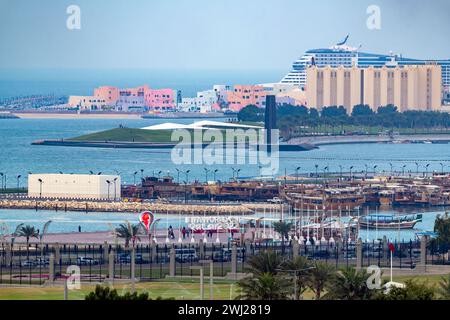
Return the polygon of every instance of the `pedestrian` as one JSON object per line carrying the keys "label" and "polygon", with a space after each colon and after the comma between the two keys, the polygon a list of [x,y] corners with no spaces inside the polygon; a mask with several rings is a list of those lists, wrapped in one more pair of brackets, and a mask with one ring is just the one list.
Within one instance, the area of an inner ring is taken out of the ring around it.
{"label": "pedestrian", "polygon": [[186,237],[186,229],[183,225],[182,232],[182,236],[184,240]]}
{"label": "pedestrian", "polygon": [[79,225],[78,228],[78,232],[81,233],[81,225]]}

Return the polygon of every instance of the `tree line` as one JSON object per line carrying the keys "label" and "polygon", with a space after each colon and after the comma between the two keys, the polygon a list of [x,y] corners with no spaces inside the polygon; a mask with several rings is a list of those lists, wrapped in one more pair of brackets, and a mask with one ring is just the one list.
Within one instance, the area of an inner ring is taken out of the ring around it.
{"label": "tree line", "polygon": [[[392,129],[398,129],[402,128],[413,129],[427,129],[444,128],[446,129],[450,127],[450,114],[445,112],[429,111],[408,111],[400,112],[396,106],[392,105],[381,106],[375,111],[371,109],[368,105],[355,105],[349,115],[345,107],[341,106],[331,106],[325,107],[320,110],[303,106],[296,106],[284,104],[277,107],[277,120],[278,126],[281,131],[289,131],[301,126],[305,126],[315,128],[322,126],[344,127],[345,126],[359,126],[380,127]],[[249,121],[253,122],[264,121],[264,110],[253,105],[249,105],[242,109],[238,114],[238,121]]]}

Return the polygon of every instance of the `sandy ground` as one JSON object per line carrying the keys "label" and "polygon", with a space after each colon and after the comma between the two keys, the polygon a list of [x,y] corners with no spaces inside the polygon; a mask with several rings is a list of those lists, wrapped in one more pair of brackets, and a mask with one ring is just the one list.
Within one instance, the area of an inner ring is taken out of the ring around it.
{"label": "sandy ground", "polygon": [[136,114],[81,114],[49,113],[14,113],[17,117],[24,119],[141,119],[141,116]]}

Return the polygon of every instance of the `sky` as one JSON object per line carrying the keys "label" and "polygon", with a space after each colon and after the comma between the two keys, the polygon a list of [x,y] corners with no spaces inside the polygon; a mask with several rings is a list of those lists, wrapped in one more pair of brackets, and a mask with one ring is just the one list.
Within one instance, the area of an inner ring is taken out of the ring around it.
{"label": "sky", "polygon": [[[402,53],[405,57],[450,59],[450,0],[423,1],[419,0],[257,0],[38,0],[0,0],[0,68],[84,68],[119,69],[260,70],[289,70],[293,61],[309,49],[332,46],[350,33],[349,44],[355,46],[362,45],[362,51],[381,53]],[[66,26],[67,15],[66,10],[69,5],[78,5],[81,11],[81,30],[69,30]],[[370,30],[365,23],[369,16],[366,12],[368,5],[377,5],[380,9],[380,29]]]}

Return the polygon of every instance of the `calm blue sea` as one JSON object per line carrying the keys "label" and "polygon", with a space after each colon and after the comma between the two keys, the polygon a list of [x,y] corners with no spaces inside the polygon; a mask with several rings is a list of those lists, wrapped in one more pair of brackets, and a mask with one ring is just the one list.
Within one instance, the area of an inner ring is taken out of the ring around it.
{"label": "calm blue sea", "polygon": [[[0,171],[6,174],[8,187],[15,187],[17,183],[17,175],[23,175],[19,180],[21,187],[27,183],[26,178],[28,172],[39,173],[51,173],[61,171],[67,173],[88,173],[90,169],[95,172],[112,173],[120,172],[124,182],[133,183],[133,172],[144,169],[144,174],[149,175],[161,171],[176,176],[174,168],[191,169],[189,180],[205,180],[205,165],[187,165],[183,167],[172,165],[170,150],[113,149],[42,146],[32,146],[30,142],[40,139],[67,138],[116,127],[120,125],[137,128],[167,121],[162,119],[131,120],[91,119],[22,119],[12,120],[0,119]],[[301,152],[284,152],[280,154],[280,175],[286,172],[293,174],[298,166],[300,172],[313,172],[317,163],[320,171],[327,165],[330,171],[338,172],[340,164],[346,171],[352,165],[354,172],[364,170],[366,164],[371,168],[377,164],[377,171],[389,171],[391,162],[395,170],[399,170],[406,164],[405,171],[415,172],[416,168],[415,162],[420,163],[420,170],[424,170],[424,166],[429,163],[429,173],[433,170],[441,170],[441,162],[449,171],[450,159],[450,145],[446,144],[352,144],[324,146],[316,150]],[[50,219],[55,220],[50,231],[57,232],[75,230],[80,223],[85,231],[107,230],[107,222],[120,223],[133,216],[125,213],[60,213],[41,211],[37,212],[22,210],[0,210],[0,219],[12,227],[26,217],[26,221],[32,221],[39,225]],[[211,165],[208,169],[218,169],[216,179],[226,180],[233,176],[232,167],[241,169],[240,177],[250,177],[259,175],[259,165]],[[443,212],[444,208],[434,208],[431,213],[425,213],[424,222],[416,226],[420,229],[427,230],[432,229],[435,215],[439,212]],[[409,239],[414,237],[414,231],[402,231],[401,239]],[[383,232],[393,239],[398,238],[397,232]],[[178,217],[169,217],[169,223],[178,224]],[[376,236],[373,230],[366,236],[371,239]],[[169,120],[184,123],[195,120]],[[365,231],[361,230],[361,237],[366,238]]]}
{"label": "calm blue sea", "polygon": [[127,70],[57,69],[29,69],[25,70],[15,69],[1,69],[0,74],[0,99],[9,97],[42,94],[69,95],[91,95],[95,87],[106,85],[117,86],[123,88],[140,86],[146,84],[153,88],[170,88],[182,91],[182,95],[186,97],[196,96],[197,91],[211,89],[214,84],[251,84],[273,82],[278,82],[288,70],[236,70],[155,70],[151,69]]}

